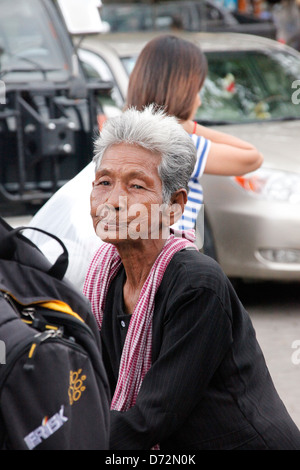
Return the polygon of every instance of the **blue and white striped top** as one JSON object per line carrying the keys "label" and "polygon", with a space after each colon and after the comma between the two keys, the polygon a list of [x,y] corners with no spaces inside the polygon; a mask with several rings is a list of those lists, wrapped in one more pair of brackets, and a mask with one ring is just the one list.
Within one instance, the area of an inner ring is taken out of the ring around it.
{"label": "blue and white striped top", "polygon": [[174,229],[185,230],[189,230],[195,228],[196,219],[202,204],[203,204],[203,190],[199,181],[204,171],[211,142],[203,137],[192,133],[191,137],[197,149],[197,161],[189,182],[189,189],[188,200],[182,217],[172,226]]}

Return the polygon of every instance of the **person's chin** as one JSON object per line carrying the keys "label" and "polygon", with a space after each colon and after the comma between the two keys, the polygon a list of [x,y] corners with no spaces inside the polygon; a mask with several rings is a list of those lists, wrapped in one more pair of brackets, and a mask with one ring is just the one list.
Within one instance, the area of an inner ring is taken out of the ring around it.
{"label": "person's chin", "polygon": [[105,222],[100,221],[97,225],[96,230],[96,234],[103,240],[101,241],[113,243],[127,238],[127,226],[119,226],[115,224],[109,224]]}

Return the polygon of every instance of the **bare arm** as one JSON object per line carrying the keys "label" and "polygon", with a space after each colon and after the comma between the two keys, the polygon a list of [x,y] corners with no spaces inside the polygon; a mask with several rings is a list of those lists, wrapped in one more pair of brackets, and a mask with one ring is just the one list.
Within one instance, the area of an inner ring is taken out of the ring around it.
{"label": "bare arm", "polygon": [[[231,135],[208,128],[197,124],[196,130],[195,134],[205,137],[211,141],[211,145],[204,173],[211,174],[225,175],[226,176],[241,175],[251,171],[253,171],[260,167],[263,161],[263,156],[254,146],[247,142]],[[181,124],[187,132],[192,133],[194,128],[194,124],[193,121],[187,121]]]}

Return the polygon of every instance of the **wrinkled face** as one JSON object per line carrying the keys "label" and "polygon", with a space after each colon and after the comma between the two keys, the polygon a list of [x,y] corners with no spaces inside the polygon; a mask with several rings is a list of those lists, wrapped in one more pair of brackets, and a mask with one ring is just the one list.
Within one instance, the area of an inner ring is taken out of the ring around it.
{"label": "wrinkled face", "polygon": [[158,166],[161,160],[161,156],[141,147],[123,143],[112,146],[104,153],[101,164],[96,173],[91,196],[91,212],[94,228],[97,234],[102,240],[117,244],[124,240],[148,239],[153,238],[153,228],[157,236],[161,229],[161,217],[155,212],[163,207],[162,188],[162,183],[158,173]]}

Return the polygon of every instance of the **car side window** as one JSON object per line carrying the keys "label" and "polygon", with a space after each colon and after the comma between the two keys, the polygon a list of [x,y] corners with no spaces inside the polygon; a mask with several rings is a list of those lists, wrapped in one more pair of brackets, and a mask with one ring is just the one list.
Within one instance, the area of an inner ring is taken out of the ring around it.
{"label": "car side window", "polygon": [[101,80],[102,81],[112,82],[114,85],[111,92],[110,96],[105,97],[101,96],[101,103],[105,109],[105,107],[108,107],[111,109],[121,109],[124,103],[120,92],[117,86],[113,75],[108,65],[103,58],[98,55],[95,55],[90,51],[79,50],[79,55],[83,70],[88,80],[93,81]]}

